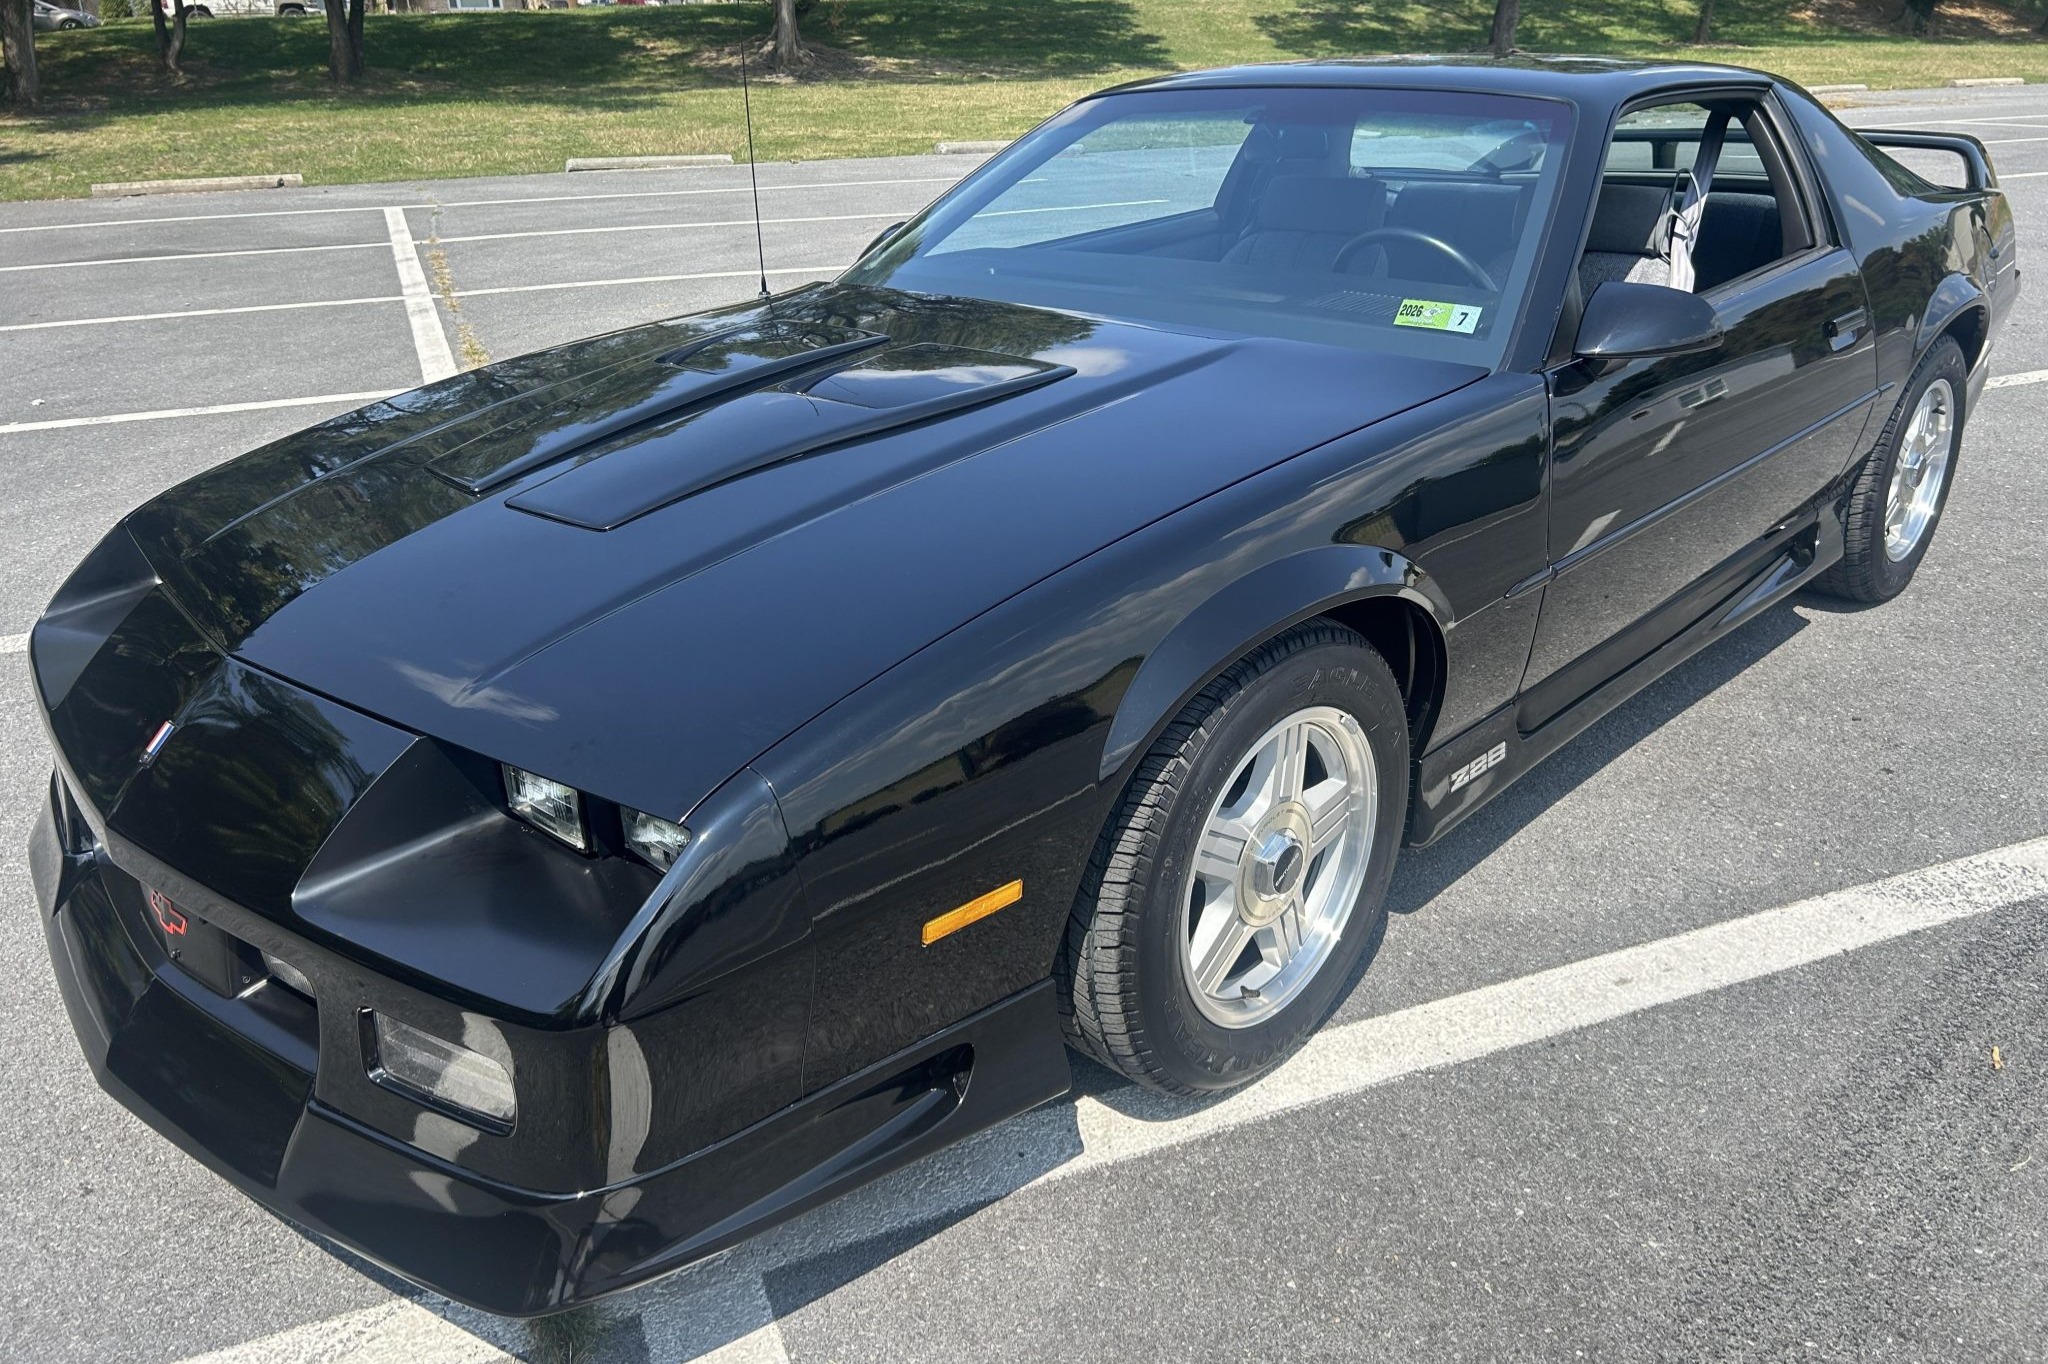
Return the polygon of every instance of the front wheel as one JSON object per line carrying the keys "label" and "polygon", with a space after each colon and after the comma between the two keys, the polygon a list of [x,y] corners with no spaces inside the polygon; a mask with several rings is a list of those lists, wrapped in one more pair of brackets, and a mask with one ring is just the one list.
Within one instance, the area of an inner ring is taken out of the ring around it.
{"label": "front wheel", "polygon": [[1916,368],[1873,453],[1851,486],[1844,521],[1844,558],[1817,581],[1819,590],[1849,600],[1874,603],[1894,598],[1908,585],[1927,551],[1944,508],[1963,431],[1967,368],[1960,345],[1945,335],[1934,344]]}
{"label": "front wheel", "polygon": [[1384,928],[1386,890],[1396,858],[1408,792],[1408,733],[1404,701],[1385,662],[1361,636],[1329,621],[1313,621],[1289,631],[1234,665],[1196,696],[1146,755],[1097,849],[1073,915],[1062,962],[1071,1038],[1080,1049],[1143,1085],[1192,1095],[1237,1087],[1272,1068],[1314,1032]]}

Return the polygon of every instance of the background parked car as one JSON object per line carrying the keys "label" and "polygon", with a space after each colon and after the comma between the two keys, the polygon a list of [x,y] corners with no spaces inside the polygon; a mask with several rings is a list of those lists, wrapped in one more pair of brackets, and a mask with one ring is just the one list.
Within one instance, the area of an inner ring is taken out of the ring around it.
{"label": "background parked car", "polygon": [[83,11],[50,4],[42,0],[35,0],[33,7],[32,24],[35,31],[48,31],[78,29],[98,26],[102,21],[97,16]]}

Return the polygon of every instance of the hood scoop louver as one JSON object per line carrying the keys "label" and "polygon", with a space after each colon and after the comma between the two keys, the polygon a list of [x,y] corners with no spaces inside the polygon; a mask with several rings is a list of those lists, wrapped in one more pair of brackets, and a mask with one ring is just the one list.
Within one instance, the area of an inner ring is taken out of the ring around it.
{"label": "hood scoop louver", "polygon": [[[712,391],[730,395],[660,427],[577,449],[577,464],[507,500],[508,507],[590,530],[610,530],[641,516],[732,480],[846,443],[993,403],[1069,376],[1071,367],[934,343],[900,346],[858,365],[837,368],[832,363],[876,343],[863,337],[778,360],[756,362],[744,370],[745,379],[724,383]],[[724,344],[715,338],[691,352],[691,362]],[[767,385],[797,369],[779,388]]]}
{"label": "hood scoop louver", "polygon": [[521,448],[501,439],[471,442],[429,463],[434,473],[474,495],[489,492],[537,469],[701,403],[758,388],[841,362],[888,343],[888,336],[817,324],[776,322],[714,332],[657,357],[658,369],[635,382],[626,375],[608,376],[601,393],[590,395],[602,402],[618,399],[593,420],[576,422],[557,412],[536,423],[541,434]]}

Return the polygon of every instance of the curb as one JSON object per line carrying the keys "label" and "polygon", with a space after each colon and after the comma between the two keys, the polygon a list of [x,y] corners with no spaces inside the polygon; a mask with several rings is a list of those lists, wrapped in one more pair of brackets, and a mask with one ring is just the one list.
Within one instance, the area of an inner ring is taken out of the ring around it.
{"label": "curb", "polygon": [[1953,88],[1996,87],[2021,86],[2027,84],[2023,77],[1981,77],[1979,78],[1951,78],[1945,81],[1945,86]]}
{"label": "curb", "polygon": [[564,166],[564,172],[652,169],[671,169],[733,165],[735,159],[729,154],[686,154],[673,155],[568,158]]}
{"label": "curb", "polygon": [[274,174],[98,183],[90,185],[90,198],[108,198],[161,194],[248,190],[301,187],[304,183],[301,174]]}
{"label": "curb", "polygon": [[1867,92],[1871,87],[1864,83],[1836,83],[1810,86],[1806,87],[1809,93],[1819,95],[1844,93]]}
{"label": "curb", "polygon": [[1008,141],[1000,140],[984,140],[982,141],[940,141],[935,144],[934,152],[938,154],[975,154],[990,155],[1000,152],[1010,145]]}

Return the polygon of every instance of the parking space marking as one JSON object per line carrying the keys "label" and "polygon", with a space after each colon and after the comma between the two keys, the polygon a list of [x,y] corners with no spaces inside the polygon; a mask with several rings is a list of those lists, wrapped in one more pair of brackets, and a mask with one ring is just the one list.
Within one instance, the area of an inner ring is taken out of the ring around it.
{"label": "parking space marking", "polygon": [[1888,123],[1851,125],[1864,130],[1895,131],[1911,131],[1925,128],[1931,125],[1948,126],[1968,126],[1991,125],[2022,127],[2048,127],[2048,125],[2034,120],[2043,116],[2015,116],[2008,118],[1937,118],[1920,120],[1909,123]]}
{"label": "parking space marking", "polygon": [[[722,1364],[784,1364],[788,1357],[761,1276],[841,1248],[971,1214],[1011,1194],[1105,1168],[1423,1072],[1453,1066],[2048,897],[2048,835],[1718,923],[1327,1030],[1257,1084],[1203,1108],[1128,1085],[1109,1095],[1044,1106],[919,1162],[910,1172],[867,1187],[635,1296],[650,1347],[669,1323],[699,1321],[688,1346],[659,1356],[715,1360]],[[374,1313],[408,1310],[399,1352],[374,1355],[419,1364],[466,1364],[498,1357],[500,1346],[457,1331],[437,1334],[410,1314],[427,1310],[409,1303],[361,1310],[201,1357],[208,1364],[366,1360],[380,1343],[363,1339]],[[450,1326],[477,1318],[472,1311],[433,1300]],[[487,1318],[489,1341],[504,1342],[500,1322]],[[1045,1171],[1021,1183],[1008,1173],[1017,1168]],[[331,1349],[337,1337],[349,1341],[345,1353]]]}
{"label": "parking space marking", "polygon": [[[502,286],[452,291],[455,297],[461,298],[585,288],[733,278],[756,278],[763,272],[758,269],[750,269],[559,282],[514,286]],[[764,271],[768,275],[833,276],[849,267],[843,264],[774,268]]]}
{"label": "parking space marking", "polygon": [[[699,187],[677,190],[621,191],[607,193],[449,201],[392,205],[354,205],[304,209],[106,219],[0,227],[0,235],[139,225],[380,212],[396,206],[400,211],[505,206],[725,194],[747,194],[748,185]],[[759,186],[762,194],[811,190],[917,185],[951,185],[962,176],[934,176],[842,181],[825,181]]]}
{"label": "parking space marking", "polygon": [[[431,242],[438,245],[528,238],[657,231],[755,227],[756,219],[741,219],[613,225],[434,237]],[[1073,205],[1058,205],[998,211],[981,215],[987,217],[1081,211],[1165,203],[1162,198],[1138,201],[1121,201]],[[804,217],[770,218],[760,220],[760,226],[796,225],[896,218],[902,210]],[[428,244],[428,238],[418,244]]]}
{"label": "parking space marking", "polygon": [[[753,228],[755,219],[744,219],[611,225],[555,229],[539,229],[507,232],[435,237],[429,240],[435,245],[560,236],[738,227]],[[762,226],[825,223],[896,218],[902,210],[808,217],[770,218],[760,220]],[[429,244],[424,238],[419,244]]]}
{"label": "parking space marking", "polygon": [[[679,190],[624,191],[595,194],[523,197],[442,202],[439,206],[444,209],[475,207],[514,206],[524,204],[673,197],[719,194],[748,194],[749,186],[741,185],[702,187]],[[800,191],[804,190],[942,184],[949,185],[958,181],[963,176],[937,176],[841,181],[819,181],[776,185],[764,183],[759,186],[760,193]]]}
{"label": "parking space marking", "polygon": [[347,408],[381,400],[403,390],[379,390],[231,403],[206,406],[166,409],[0,424],[0,434],[13,434],[135,422],[229,414],[294,407],[332,405]]}
{"label": "parking space marking", "polygon": [[384,241],[360,243],[321,244],[208,252],[173,253],[161,255],[87,259],[71,261],[46,262],[0,267],[0,272],[14,272],[151,263],[178,262],[293,253],[374,249],[385,246]]}
{"label": "parking space marking", "polygon": [[192,1357],[181,1364],[248,1364],[289,1360],[304,1364],[383,1364],[397,1359],[422,1364],[496,1364],[514,1358],[488,1337],[512,1335],[518,1327],[448,1305],[443,1316],[403,1298],[249,1342]]}
{"label": "parking space marking", "polygon": [[26,633],[0,636],[0,655],[25,652],[27,645],[28,637]]}
{"label": "parking space marking", "polygon": [[213,316],[395,303],[406,302],[402,295],[368,297],[174,311],[0,325],[0,332],[13,332]]}
{"label": "parking space marking", "polygon": [[414,345],[424,383],[432,383],[455,374],[458,369],[441,324],[404,212],[397,208],[386,208],[385,216],[391,249],[399,278]]}
{"label": "parking space marking", "polygon": [[1994,376],[1987,380],[1986,388],[1991,389],[2029,385],[2048,381],[2048,370],[2034,370]]}

